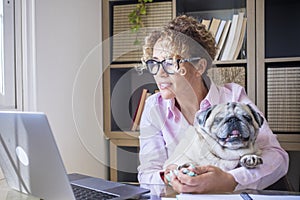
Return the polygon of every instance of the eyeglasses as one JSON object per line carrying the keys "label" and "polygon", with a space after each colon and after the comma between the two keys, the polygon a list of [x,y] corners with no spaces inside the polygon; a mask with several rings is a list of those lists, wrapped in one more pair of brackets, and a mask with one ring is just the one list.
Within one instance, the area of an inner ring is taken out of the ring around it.
{"label": "eyeglasses", "polygon": [[180,64],[186,62],[190,62],[202,59],[199,57],[193,57],[195,58],[181,59],[176,59],[178,60],[172,59],[167,59],[160,61],[159,61],[152,59],[145,61],[145,64],[148,70],[152,75],[156,75],[158,72],[161,65],[163,69],[167,74],[173,74],[178,71]]}

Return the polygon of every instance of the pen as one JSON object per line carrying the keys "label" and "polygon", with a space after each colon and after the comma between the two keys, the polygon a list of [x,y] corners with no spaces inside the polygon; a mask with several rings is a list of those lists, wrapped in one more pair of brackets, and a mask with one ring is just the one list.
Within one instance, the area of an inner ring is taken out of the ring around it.
{"label": "pen", "polygon": [[245,192],[241,192],[240,196],[244,199],[242,200],[253,200],[249,195],[249,194]]}

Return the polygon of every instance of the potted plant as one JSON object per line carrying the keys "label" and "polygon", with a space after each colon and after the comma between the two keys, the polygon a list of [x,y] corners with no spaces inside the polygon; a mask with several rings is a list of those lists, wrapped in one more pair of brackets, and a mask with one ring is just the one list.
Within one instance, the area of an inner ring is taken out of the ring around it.
{"label": "potted plant", "polygon": [[[144,27],[143,21],[142,20],[142,16],[147,14],[147,3],[150,3],[154,1],[152,0],[138,0],[138,3],[133,11],[128,15],[129,23],[131,24],[131,28],[132,32],[136,33],[140,28]],[[139,43],[139,42],[136,38],[136,41],[134,42],[137,46]]]}

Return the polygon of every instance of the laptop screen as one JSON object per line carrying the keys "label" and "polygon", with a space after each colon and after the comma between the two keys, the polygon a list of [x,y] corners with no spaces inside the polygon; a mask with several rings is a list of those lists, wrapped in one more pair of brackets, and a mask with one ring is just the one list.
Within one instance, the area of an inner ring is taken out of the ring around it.
{"label": "laptop screen", "polygon": [[54,199],[56,194],[59,200],[64,197],[66,199],[72,199],[73,195],[66,172],[52,133],[46,116],[45,114],[41,113],[11,112],[0,112],[0,162],[2,170],[9,186],[19,191],[32,194],[35,196],[46,199]]}

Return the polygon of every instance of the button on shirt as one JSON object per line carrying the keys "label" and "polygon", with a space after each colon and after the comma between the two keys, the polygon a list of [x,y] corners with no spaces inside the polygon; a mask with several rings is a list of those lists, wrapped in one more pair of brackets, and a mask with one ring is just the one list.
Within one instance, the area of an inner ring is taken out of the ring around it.
{"label": "button on shirt", "polygon": [[[163,99],[158,92],[147,99],[142,116],[140,126],[140,164],[138,168],[138,179],[141,184],[165,184],[160,176],[164,163],[172,153],[182,137],[184,137],[185,130],[188,128],[189,124],[180,111],[175,105],[175,99]],[[270,185],[287,173],[289,160],[288,155],[280,146],[275,134],[273,134],[265,119],[263,124],[259,131],[256,142],[262,151],[262,157],[264,164],[254,169],[248,169],[241,167],[229,171],[238,183],[236,190],[249,188],[256,189],[262,189]],[[213,82],[206,97],[200,102],[200,111],[205,110],[213,105],[228,102],[242,102],[250,105],[255,109],[262,114],[252,102],[246,94],[244,88],[234,83],[226,84],[223,86],[216,86]]]}

